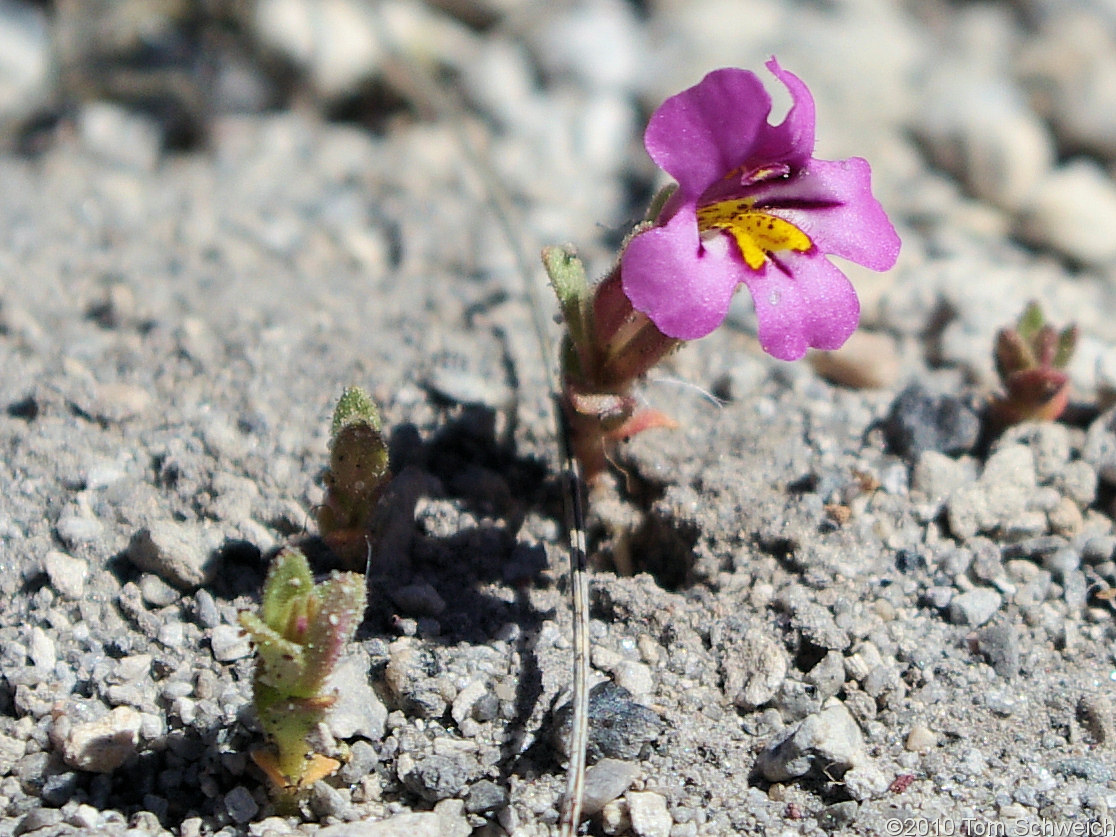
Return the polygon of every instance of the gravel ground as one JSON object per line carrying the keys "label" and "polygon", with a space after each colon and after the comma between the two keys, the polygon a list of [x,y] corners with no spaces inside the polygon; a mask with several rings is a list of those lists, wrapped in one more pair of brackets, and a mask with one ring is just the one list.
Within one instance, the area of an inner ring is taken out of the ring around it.
{"label": "gravel ground", "polygon": [[[819,104],[819,158],[864,155],[905,245],[897,268],[883,276],[850,268],[864,305],[863,328],[839,354],[786,365],[759,352],[746,294],[719,332],[679,353],[643,389],[681,428],[644,434],[625,448],[614,481],[592,497],[594,719],[588,833],[645,837],[752,834],[1116,834],[1113,589],[1116,585],[1116,317],[1116,5],[1110,0],[1019,0],[1013,3],[727,0],[436,3],[293,0],[199,4],[120,2],[32,4],[3,0],[0,20],[0,502],[0,834],[554,835],[565,776],[561,743],[571,652],[557,460],[542,362],[512,254],[451,125],[412,106],[414,89],[382,48],[385,30],[412,55],[430,58],[470,110],[469,129],[512,194],[528,242],[576,242],[598,272],[659,181],[639,142],[644,120],[658,102],[722,64],[758,69],[770,54],[809,83]],[[335,679],[341,696],[320,746],[349,752],[341,772],[310,790],[297,817],[279,818],[249,751],[263,742],[250,708],[251,651],[235,614],[254,605],[271,552],[299,540],[328,568],[312,537],[333,402],[346,384],[362,384],[380,401],[390,436],[398,513],[371,566],[367,617]],[[1082,332],[1067,420],[987,434],[979,406],[995,388],[991,339],[1033,299]]]}

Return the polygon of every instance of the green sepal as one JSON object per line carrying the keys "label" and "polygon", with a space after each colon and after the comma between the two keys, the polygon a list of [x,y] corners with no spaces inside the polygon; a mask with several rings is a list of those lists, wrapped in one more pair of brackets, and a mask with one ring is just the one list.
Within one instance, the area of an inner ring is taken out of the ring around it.
{"label": "green sepal", "polygon": [[658,191],[651,200],[644,218],[645,222],[655,222],[658,218],[667,202],[675,193],[679,187],[676,183],[671,183]]}
{"label": "green sepal", "polygon": [[591,335],[591,294],[584,266],[573,247],[567,246],[546,246],[542,252],[543,264],[558,299],[563,319],[566,323],[571,341],[576,346],[585,346]]}

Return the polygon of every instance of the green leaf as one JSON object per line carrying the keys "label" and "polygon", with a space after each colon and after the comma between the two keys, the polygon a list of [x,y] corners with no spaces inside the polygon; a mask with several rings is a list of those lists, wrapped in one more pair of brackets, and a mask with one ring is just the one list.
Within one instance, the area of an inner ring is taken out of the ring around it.
{"label": "green leaf", "polygon": [[377,431],[382,431],[382,422],[378,411],[370,396],[360,387],[352,386],[344,389],[338,401],[333,414],[331,429],[331,438],[335,439],[340,431],[345,427],[354,423],[365,423]]}
{"label": "green leaf", "polygon": [[1059,335],[1057,349],[1053,361],[1053,367],[1060,369],[1065,368],[1071,359],[1076,348],[1078,337],[1078,330],[1075,325],[1071,325],[1063,330]]}
{"label": "green leaf", "polygon": [[1030,301],[1017,322],[1017,331],[1024,341],[1031,342],[1038,333],[1045,323],[1045,318],[1041,308],[1037,301]]}
{"label": "green leaf", "polygon": [[1019,333],[1013,329],[1002,329],[997,335],[994,350],[994,356],[997,372],[1002,381],[1006,381],[1009,376],[1022,370],[1033,368],[1036,364],[1036,359],[1029,343],[1025,341]]}
{"label": "green leaf", "polygon": [[542,256],[543,263],[551,284],[558,298],[562,315],[568,327],[571,340],[575,346],[584,346],[590,335],[590,320],[591,294],[584,266],[572,246],[550,246],[543,249]]}
{"label": "green leaf", "polygon": [[305,666],[296,694],[301,697],[310,697],[317,693],[328,676],[346,644],[351,641],[363,617],[366,601],[366,580],[363,575],[348,572],[334,574],[318,588],[321,598],[321,606],[316,620],[311,624],[303,651]]}
{"label": "green leaf", "polygon": [[296,549],[287,547],[273,561],[264,584],[261,601],[260,614],[263,622],[269,627],[280,634],[285,634],[292,610],[296,605],[297,600],[312,594],[313,580],[307,560],[303,554]]}

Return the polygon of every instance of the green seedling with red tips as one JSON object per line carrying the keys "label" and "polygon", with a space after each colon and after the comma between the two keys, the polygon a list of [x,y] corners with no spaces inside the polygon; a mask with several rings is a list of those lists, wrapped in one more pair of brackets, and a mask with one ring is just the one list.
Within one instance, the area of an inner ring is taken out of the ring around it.
{"label": "green seedling with red tips", "polygon": [[315,584],[306,557],[296,549],[286,547],[274,560],[266,578],[258,614],[242,612],[239,620],[256,647],[257,660],[253,683],[254,705],[261,724],[274,749],[254,752],[254,760],[284,792],[303,788],[337,769],[339,763],[313,751],[306,737],[323,719],[337,697],[327,688],[327,680],[346,645],[352,639],[362,619],[366,601],[365,580],[361,574],[335,572],[323,583]]}
{"label": "green seedling with red tips", "polygon": [[1075,350],[1078,334],[1077,326],[1071,325],[1059,331],[1047,323],[1039,303],[1032,301],[1021,315],[1015,327],[999,330],[994,347],[996,368],[1004,389],[1003,393],[994,397],[990,405],[992,418],[1003,427],[1031,420],[1055,421],[1067,407],[1069,395],[1069,378],[1064,370]]}

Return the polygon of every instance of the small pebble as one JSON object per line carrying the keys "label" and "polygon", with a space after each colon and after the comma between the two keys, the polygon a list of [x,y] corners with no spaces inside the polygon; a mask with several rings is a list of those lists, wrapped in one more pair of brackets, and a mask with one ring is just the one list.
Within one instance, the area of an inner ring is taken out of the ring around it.
{"label": "small pebble", "polygon": [[1116,187],[1111,178],[1097,162],[1078,158],[1045,176],[1028,198],[1026,209],[1021,215],[1018,231],[1022,238],[1030,243],[1048,247],[1085,265],[1102,266],[1116,260],[1116,239],[1103,233],[1116,227]]}
{"label": "small pebble", "polygon": [[213,581],[217,571],[216,563],[208,553],[199,532],[195,528],[168,521],[163,521],[136,532],[129,545],[127,555],[138,568],[155,573],[181,590],[191,590]]}
{"label": "small pebble", "polygon": [[1098,564],[1110,560],[1116,551],[1116,536],[1110,535],[1090,537],[1082,547],[1082,558],[1085,563],[1092,565]]}
{"label": "small pebble", "polygon": [[650,667],[645,664],[629,660],[623,660],[614,667],[612,672],[617,685],[628,690],[635,699],[643,698],[651,694],[654,688],[654,679]]}
{"label": "small pebble", "polygon": [[104,527],[101,522],[84,514],[72,512],[66,512],[59,518],[56,528],[56,532],[65,545],[71,548],[97,541],[103,536]]}
{"label": "small pebble", "polygon": [[224,795],[225,808],[232,820],[239,825],[244,825],[253,820],[259,811],[259,806],[249,790],[242,786],[237,786]]}
{"label": "small pebble", "polygon": [[57,656],[55,642],[41,627],[36,625],[32,628],[28,650],[28,654],[34,667],[42,674],[52,671],[57,661]]}
{"label": "small pebble", "polygon": [[742,636],[733,636],[732,630],[726,630],[727,635],[722,639],[721,668],[724,674],[724,688],[727,695],[737,706],[750,710],[769,702],[778,694],[788,671],[787,655],[783,647],[762,630],[749,628]]}
{"label": "small pebble", "polygon": [[158,576],[150,573],[145,573],[140,579],[138,584],[142,598],[146,604],[155,608],[165,607],[177,601],[181,595],[178,591]]}
{"label": "small pebble", "polygon": [[212,629],[210,637],[210,643],[214,659],[220,662],[230,662],[250,656],[252,652],[252,645],[248,633],[238,626],[221,624]]}
{"label": "small pebble", "polygon": [[604,805],[599,814],[600,826],[605,835],[621,835],[629,833],[631,829],[631,823],[628,813],[626,800],[612,800]]}
{"label": "small pebble", "polygon": [[309,802],[311,809],[320,821],[327,818],[348,819],[353,806],[349,799],[338,790],[324,781],[318,781],[310,788]]}
{"label": "small pebble", "polygon": [[64,818],[61,811],[55,808],[36,808],[27,813],[15,826],[13,833],[16,837],[25,834],[47,829],[60,824]]}
{"label": "small pebble", "polygon": [[410,760],[400,760],[399,768],[399,777],[407,788],[429,802],[436,802],[441,800],[463,796],[468,785],[474,778],[479,769],[476,762],[464,753],[429,754]]}
{"label": "small pebble", "polygon": [[976,444],[980,429],[980,421],[975,412],[955,396],[945,394],[937,395],[916,384],[905,389],[892,404],[884,426],[889,443],[898,455],[915,462],[924,451],[932,450],[947,454],[959,454],[969,451]]}
{"label": "small pebble", "polygon": [[88,572],[88,562],[83,559],[70,556],[60,551],[52,550],[46,554],[43,560],[43,567],[51,584],[58,593],[65,598],[72,600],[81,599],[84,594],[86,579]]}
{"label": "small pebble", "polygon": [[630,792],[625,795],[628,805],[628,812],[633,832],[640,837],[669,837],[673,821],[667,806],[667,800],[660,794],[652,792]]}
{"label": "small pebble", "polygon": [[641,773],[641,768],[637,763],[610,758],[603,758],[587,768],[585,776],[585,786],[583,798],[583,814],[588,817],[592,817],[600,811],[606,803],[617,798],[627,790]]}
{"label": "small pebble", "polygon": [[987,622],[1001,606],[1002,598],[1000,594],[990,588],[976,588],[952,598],[949,605],[949,618],[955,624],[977,627]]}
{"label": "small pebble", "polygon": [[1061,760],[1055,763],[1051,768],[1053,772],[1067,777],[1084,779],[1088,781],[1104,784],[1108,782],[1112,774],[1111,769],[1103,762],[1098,759],[1086,757],[1075,757]]}
{"label": "small pebble", "polygon": [[986,658],[999,677],[1013,677],[1019,673],[1020,665],[1019,639],[1016,629],[1007,624],[993,624],[982,629],[977,636],[977,644],[981,652]]}
{"label": "small pebble", "polygon": [[131,760],[137,753],[139,734],[143,721],[139,712],[129,706],[118,706],[103,718],[85,723],[56,722],[52,735],[56,742],[65,763],[75,768],[95,773],[110,773]]}
{"label": "small pebble", "polygon": [[328,681],[328,689],[336,690],[337,698],[327,717],[327,722],[332,733],[337,739],[350,739],[358,736],[373,741],[383,739],[388,711],[371,684],[369,677],[369,662],[366,655],[358,652],[345,657],[337,663]]}
{"label": "small pebble", "polygon": [[418,645],[412,638],[404,637],[391,643],[389,650],[389,659],[384,672],[385,683],[392,694],[407,710],[425,718],[440,718],[446,711],[448,704],[445,696],[439,688],[437,679],[430,674],[437,671],[439,667],[431,651]]}
{"label": "small pebble", "polygon": [[860,806],[858,802],[851,800],[846,800],[826,806],[818,816],[819,827],[829,831],[841,829],[850,825],[854,822],[859,811]]}
{"label": "small pebble", "polygon": [[442,613],[446,607],[446,603],[430,583],[421,582],[402,587],[392,591],[391,598],[402,613],[415,617],[428,616],[436,616]]}
{"label": "small pebble", "polygon": [[934,748],[937,744],[937,736],[934,732],[924,725],[915,725],[909,732],[905,742],[905,748],[911,752],[926,752]]}
{"label": "small pebble", "polygon": [[852,334],[841,348],[833,351],[811,353],[810,362],[819,375],[833,382],[856,389],[890,389],[898,381],[901,369],[901,364],[897,343],[893,337],[884,333],[859,330]]}
{"label": "small pebble", "polygon": [[1100,694],[1082,695],[1078,703],[1077,710],[1078,719],[1096,744],[1109,745],[1116,740],[1116,722],[1111,701],[1106,695]]}
{"label": "small pebble", "polygon": [[508,793],[505,788],[488,779],[483,779],[471,785],[465,800],[465,807],[469,813],[486,815],[505,807],[508,803]]}
{"label": "small pebble", "polygon": [[[590,759],[610,758],[625,760],[637,759],[645,745],[659,736],[663,729],[663,721],[654,711],[634,701],[627,690],[610,681],[600,682],[590,690],[589,701],[590,735],[587,750]],[[557,710],[553,733],[558,747],[563,748],[568,744],[571,719],[571,705],[567,703]]]}
{"label": "small pebble", "polygon": [[757,760],[757,768],[767,781],[782,782],[803,777],[815,770],[822,770],[824,766],[846,768],[843,780],[850,794],[857,799],[866,799],[878,794],[887,784],[887,780],[867,755],[861,730],[845,705],[832,698],[823,709],[802,721],[761,752]]}
{"label": "small pebble", "polygon": [[206,589],[198,589],[194,595],[194,615],[198,625],[204,629],[211,629],[220,624],[221,619],[220,614],[213,596]]}

